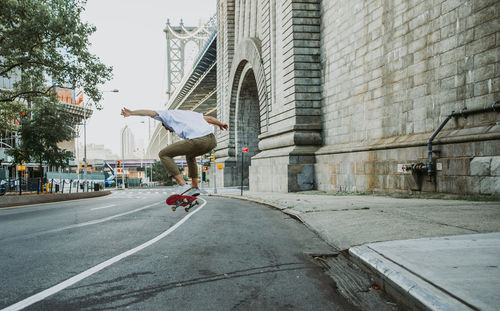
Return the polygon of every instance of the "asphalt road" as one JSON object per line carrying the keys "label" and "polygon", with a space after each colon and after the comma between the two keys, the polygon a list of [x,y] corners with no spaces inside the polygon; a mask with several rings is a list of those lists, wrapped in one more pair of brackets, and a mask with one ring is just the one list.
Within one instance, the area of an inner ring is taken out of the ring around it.
{"label": "asphalt road", "polygon": [[107,197],[21,207],[0,210],[0,310],[166,310],[355,310],[353,306],[338,294],[335,284],[312,259],[311,253],[318,254],[331,253],[332,249],[300,223],[276,210],[245,201],[203,196],[200,205],[188,214],[179,208],[175,213],[163,203],[168,193],[164,189],[117,191]]}

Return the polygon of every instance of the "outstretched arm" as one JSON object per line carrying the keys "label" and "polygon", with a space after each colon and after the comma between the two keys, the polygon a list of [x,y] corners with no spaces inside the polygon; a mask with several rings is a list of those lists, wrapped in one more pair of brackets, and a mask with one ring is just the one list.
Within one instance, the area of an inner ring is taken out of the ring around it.
{"label": "outstretched arm", "polygon": [[130,110],[126,108],[122,108],[121,113],[124,117],[135,116],[145,116],[154,117],[158,115],[158,114],[156,111],[152,110]]}
{"label": "outstretched arm", "polygon": [[216,125],[222,130],[226,130],[228,129],[228,125],[224,123],[221,122],[215,118],[210,116],[204,116],[204,118],[208,123]]}

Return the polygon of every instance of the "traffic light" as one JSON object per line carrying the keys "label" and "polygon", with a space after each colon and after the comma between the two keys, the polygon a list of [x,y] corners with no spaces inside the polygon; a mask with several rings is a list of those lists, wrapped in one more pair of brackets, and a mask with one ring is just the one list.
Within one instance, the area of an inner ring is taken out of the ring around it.
{"label": "traffic light", "polygon": [[117,166],[120,167],[121,166],[121,162],[119,161],[117,161]]}
{"label": "traffic light", "polygon": [[211,158],[214,163],[215,161],[215,152],[211,154]]}

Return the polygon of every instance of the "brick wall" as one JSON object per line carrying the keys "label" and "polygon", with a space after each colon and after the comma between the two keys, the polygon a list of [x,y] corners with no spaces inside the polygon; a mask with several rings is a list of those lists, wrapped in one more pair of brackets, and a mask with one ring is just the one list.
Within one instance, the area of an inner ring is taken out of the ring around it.
{"label": "brick wall", "polygon": [[[463,1],[457,0],[413,1],[376,0],[356,1],[322,1],[321,48],[322,78],[322,109],[323,147],[317,152],[316,176],[317,188],[324,190],[343,190],[408,191],[415,187],[411,176],[397,172],[397,164],[424,161],[427,157],[425,144],[428,138],[448,114],[465,108],[472,109],[489,106],[500,99],[500,2],[492,0]],[[471,171],[479,157],[487,157],[490,167],[500,153],[499,127],[499,112],[479,114],[450,121],[436,141],[440,153],[435,155],[443,166],[443,170],[438,172],[436,181],[432,183],[422,181],[421,191],[485,193],[500,192],[498,177],[490,170],[483,175]]]}

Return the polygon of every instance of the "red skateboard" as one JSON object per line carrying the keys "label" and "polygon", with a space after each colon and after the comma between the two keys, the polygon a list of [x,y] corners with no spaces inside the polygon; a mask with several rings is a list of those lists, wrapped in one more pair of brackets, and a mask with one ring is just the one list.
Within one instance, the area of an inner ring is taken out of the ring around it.
{"label": "red skateboard", "polygon": [[166,204],[172,206],[172,210],[175,211],[180,206],[181,206],[185,207],[185,211],[188,212],[194,206],[198,204],[199,204],[199,202],[195,196],[189,196],[183,195],[176,194],[169,196],[166,200]]}

